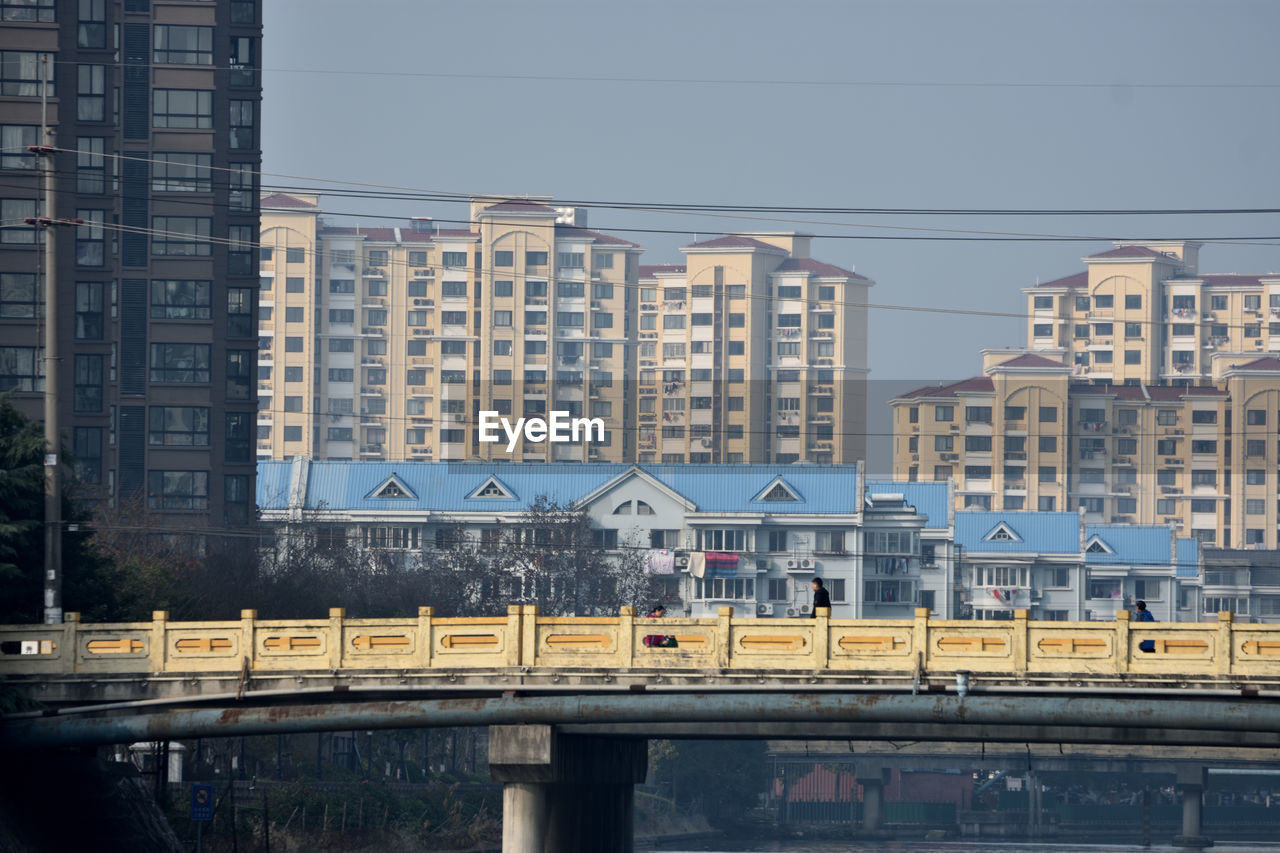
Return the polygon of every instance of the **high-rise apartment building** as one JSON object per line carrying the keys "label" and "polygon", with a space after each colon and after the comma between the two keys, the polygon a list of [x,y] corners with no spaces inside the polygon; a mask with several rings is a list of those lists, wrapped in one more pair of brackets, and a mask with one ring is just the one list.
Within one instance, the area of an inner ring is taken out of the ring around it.
{"label": "high-rise apartment building", "polygon": [[[152,511],[181,515],[190,526],[235,524],[253,517],[255,462],[252,440],[256,318],[255,244],[258,227],[261,5],[255,0],[78,0],[0,0],[0,167],[5,183],[0,196],[0,384],[30,416],[41,417],[47,355],[60,373],[59,420],[87,496],[128,506],[134,500]],[[42,285],[41,233],[25,220],[49,215],[81,224],[58,226],[54,287],[59,305],[56,353],[46,353]],[[55,130],[56,209],[45,212],[40,201],[42,161],[24,150],[40,142],[41,98],[47,80],[48,118]]]}
{"label": "high-rise apartment building", "polygon": [[[539,461],[633,461],[635,456],[633,363],[640,246],[581,226],[583,212],[551,207],[541,201],[475,198],[470,207],[471,229],[436,228],[429,219],[415,219],[400,227],[342,227],[326,224],[316,196],[273,194],[262,200],[258,458],[457,460],[470,458]],[[496,442],[481,441],[480,414],[489,411],[514,423],[519,417],[543,417],[555,410],[604,422],[603,440],[558,444],[520,439],[510,453],[504,432]]]}
{"label": "high-rise apartment building", "polygon": [[866,294],[874,282],[859,274],[810,258],[808,237],[797,235],[729,235],[685,246],[685,264],[642,268],[639,305],[638,378],[639,462],[849,463],[864,459],[867,358]]}
{"label": "high-rise apartment building", "polygon": [[1087,270],[1024,289],[1028,297],[1028,347],[1072,364],[1075,375],[1093,382],[1116,384],[1207,384],[1213,381],[1212,360],[1216,353],[1261,354],[1280,351],[1280,274],[1200,274],[1198,268],[1200,244],[1192,242],[1120,243],[1114,249],[1084,258]]}
{"label": "high-rise apartment building", "polygon": [[1030,351],[986,350],[983,375],[948,385],[917,389],[894,400],[894,477],[901,480],[954,480],[956,508],[1081,511],[1089,523],[1175,524],[1183,534],[1226,547],[1277,547],[1280,527],[1280,456],[1275,434],[1280,421],[1280,362],[1268,348],[1280,348],[1280,328],[1263,320],[1264,312],[1280,314],[1280,276],[1196,274],[1194,244],[1125,246],[1086,259],[1089,271],[1031,289]]}

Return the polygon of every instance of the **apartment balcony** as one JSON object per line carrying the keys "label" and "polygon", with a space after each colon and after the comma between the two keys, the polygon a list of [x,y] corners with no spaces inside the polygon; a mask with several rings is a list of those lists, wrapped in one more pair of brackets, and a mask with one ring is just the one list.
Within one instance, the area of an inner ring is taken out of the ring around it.
{"label": "apartment balcony", "polygon": [[384,445],[378,444],[376,445],[361,445],[360,450],[360,455],[363,457],[373,457],[382,456],[384,452]]}
{"label": "apartment balcony", "polygon": [[362,327],[361,333],[365,336],[374,337],[386,337],[386,331],[384,327]]}
{"label": "apartment balcony", "polygon": [[384,397],[385,391],[382,387],[366,386],[361,386],[361,397]]}
{"label": "apartment balcony", "polygon": [[413,328],[413,337],[431,337],[435,336],[435,330],[428,328]]}
{"label": "apartment balcony", "polygon": [[386,268],[380,267],[365,267],[362,272],[363,278],[370,279],[385,279],[387,275],[387,271]]}
{"label": "apartment balcony", "polygon": [[388,303],[386,298],[366,296],[362,297],[361,304],[363,308],[380,309],[386,308]]}
{"label": "apartment balcony", "polygon": [[811,330],[809,336],[809,340],[834,340],[834,334],[833,330]]}
{"label": "apartment balcony", "polygon": [[411,300],[411,305],[416,308],[425,308],[434,307],[435,303],[435,300],[430,298],[415,298]]}
{"label": "apartment balcony", "polygon": [[824,385],[810,385],[808,388],[809,394],[817,396],[833,396],[834,390],[832,386],[823,384]]}
{"label": "apartment balcony", "polygon": [[1013,461],[1025,461],[1027,458],[1027,453],[1024,451],[1005,451],[1002,457],[1006,460]]}
{"label": "apartment balcony", "polygon": [[548,305],[548,298],[532,297],[526,296],[524,302],[525,306],[539,306],[544,307]]}
{"label": "apartment balcony", "polygon": [[1082,432],[1091,433],[1102,433],[1107,431],[1107,422],[1103,421],[1081,421],[1078,426]]}
{"label": "apartment balcony", "polygon": [[1196,310],[1192,308],[1171,308],[1168,313],[1168,319],[1189,320],[1194,319],[1198,316]]}
{"label": "apartment balcony", "polygon": [[380,356],[366,356],[361,358],[361,365],[363,366],[382,367],[385,363],[385,358]]}

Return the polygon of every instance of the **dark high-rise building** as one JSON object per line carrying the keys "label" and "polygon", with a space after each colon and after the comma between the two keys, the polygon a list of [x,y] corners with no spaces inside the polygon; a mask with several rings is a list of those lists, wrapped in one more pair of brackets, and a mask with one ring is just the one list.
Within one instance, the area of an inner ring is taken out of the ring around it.
{"label": "dark high-rise building", "polygon": [[47,87],[49,123],[55,128],[56,218],[80,221],[58,226],[56,276],[60,424],[89,499],[183,517],[182,527],[220,527],[253,517],[258,204],[261,8],[260,0],[0,0],[0,349],[0,391],[12,391],[19,408],[41,418],[45,371],[41,233],[25,219],[44,214],[41,187],[45,159],[25,150],[40,141],[42,91]]}

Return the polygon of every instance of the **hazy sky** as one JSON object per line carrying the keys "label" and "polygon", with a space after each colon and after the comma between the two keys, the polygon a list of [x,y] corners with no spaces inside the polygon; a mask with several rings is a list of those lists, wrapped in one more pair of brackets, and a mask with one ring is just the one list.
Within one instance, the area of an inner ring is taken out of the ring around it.
{"label": "hazy sky", "polygon": [[[1273,0],[1034,2],[740,0],[487,2],[468,0],[266,0],[264,47],[264,169],[269,172],[434,190],[548,194],[564,199],[850,207],[1102,209],[1279,207],[1280,3]],[[873,277],[872,301],[898,305],[1024,311],[1020,287],[1083,269],[1079,259],[1107,243],[924,242],[834,238],[911,233],[852,225],[904,226],[1101,237],[1280,236],[1280,216],[964,217],[799,215],[788,221],[592,210],[589,225],[602,230],[637,228],[712,233],[728,230],[803,230],[833,237],[815,241],[814,255]],[[928,379],[977,373],[979,346],[1024,343],[1022,321],[876,309],[871,316],[871,363],[874,379]],[[1280,246],[1210,245],[1201,250],[1202,271],[1280,271]],[[329,198],[327,212],[466,218],[461,204]],[[646,246],[646,263],[674,261],[691,235],[617,232]]]}

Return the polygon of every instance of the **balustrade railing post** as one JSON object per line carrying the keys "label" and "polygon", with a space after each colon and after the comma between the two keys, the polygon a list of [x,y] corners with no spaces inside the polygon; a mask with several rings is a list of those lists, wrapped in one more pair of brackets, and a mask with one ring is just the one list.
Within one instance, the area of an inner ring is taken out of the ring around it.
{"label": "balustrade railing post", "polygon": [[159,673],[164,671],[166,658],[166,635],[167,623],[169,615],[168,611],[158,610],[153,612],[147,652],[149,667],[152,673]]}
{"label": "balustrade railing post", "polygon": [[616,640],[617,648],[617,654],[620,668],[628,669],[632,667],[634,658],[634,623],[637,609],[633,606],[624,606],[620,608],[617,626],[618,635]]}
{"label": "balustrade railing post", "polygon": [[1234,641],[1233,637],[1234,625],[1234,617],[1231,611],[1219,611],[1218,616],[1218,624],[1215,651],[1215,672],[1222,675],[1227,675],[1232,672],[1234,655]]}
{"label": "balustrade railing post", "polygon": [[417,629],[421,666],[428,668],[432,667],[433,647],[433,630],[432,623],[434,612],[434,608],[430,606],[419,606],[418,611],[418,629]]}
{"label": "balustrade railing post", "polygon": [[831,608],[827,607],[818,607],[814,609],[815,618],[812,620],[814,633],[813,642],[814,668],[821,670],[829,669],[830,665],[829,655],[830,621]]}
{"label": "balustrade railing post", "polygon": [[81,616],[80,612],[64,611],[61,642],[62,644],[59,655],[60,663],[59,671],[67,673],[74,673],[79,671],[78,629]]}
{"label": "balustrade railing post", "polygon": [[537,662],[537,629],[539,613],[539,607],[535,605],[525,605],[523,611],[522,638],[520,644],[522,665],[529,666],[535,666]]}
{"label": "balustrade railing post", "polygon": [[508,605],[507,620],[505,658],[508,667],[517,667],[523,664],[524,653],[522,647],[524,642],[523,625],[524,605]]}
{"label": "balustrade railing post", "polygon": [[716,643],[717,661],[717,666],[723,669],[730,667],[731,655],[731,620],[735,610],[732,606],[722,606],[717,609]]}
{"label": "balustrade railing post", "polygon": [[1116,620],[1114,624],[1113,635],[1114,644],[1113,653],[1113,661],[1117,675],[1129,672],[1130,656],[1130,642],[1129,638],[1131,613],[1126,610],[1119,610],[1116,614]]}
{"label": "balustrade railing post", "polygon": [[1029,628],[1029,609],[1015,609],[1011,652],[1013,661],[1014,671],[1020,673],[1025,673],[1028,668],[1029,660],[1028,636]]}
{"label": "balustrade railing post", "polygon": [[330,669],[335,672],[341,669],[342,663],[344,643],[344,630],[345,608],[329,608],[329,621],[327,641],[327,648]]}
{"label": "balustrade railing post", "polygon": [[927,672],[930,666],[929,637],[929,627],[930,609],[926,607],[917,607],[914,611],[914,619],[912,627],[912,652],[920,668]]}

